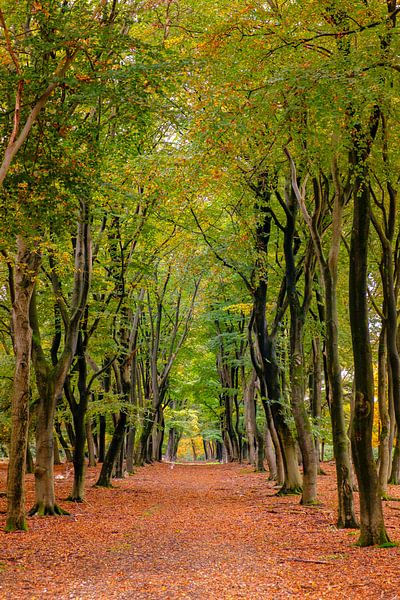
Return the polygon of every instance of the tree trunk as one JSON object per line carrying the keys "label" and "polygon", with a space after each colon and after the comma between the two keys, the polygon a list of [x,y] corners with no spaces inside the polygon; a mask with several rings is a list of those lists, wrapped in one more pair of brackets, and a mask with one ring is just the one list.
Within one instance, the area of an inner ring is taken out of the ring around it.
{"label": "tree trunk", "polygon": [[104,462],[105,454],[105,445],[106,423],[106,418],[104,415],[100,415],[99,418],[99,453],[98,460],[99,464]]}
{"label": "tree trunk", "polygon": [[55,499],[53,462],[54,450],[53,446],[54,440],[53,436],[54,418],[57,394],[54,391],[54,385],[52,376],[46,370],[43,375],[37,370],[37,378],[39,393],[39,398],[37,410],[36,449],[35,480],[35,494],[36,502],[29,512],[29,515],[39,514],[39,516],[48,515],[61,515],[67,513],[57,505]]}
{"label": "tree trunk", "polygon": [[134,470],[134,453],[135,431],[135,427],[131,424],[128,429],[126,443],[126,469],[129,474],[133,474]]}
{"label": "tree trunk", "polygon": [[164,422],[163,409],[161,405],[156,413],[155,422],[153,426],[152,433],[152,452],[151,457],[152,461],[161,462],[162,458],[162,448],[164,436]]}
{"label": "tree trunk", "polygon": [[62,448],[65,454],[67,462],[72,462],[72,454],[70,448],[67,443],[62,433],[61,425],[60,423],[56,421],[55,425],[55,429]]}
{"label": "tree trunk", "polygon": [[277,493],[281,495],[292,494],[300,494],[302,489],[302,478],[298,467],[295,441],[285,419],[285,408],[283,404],[279,374],[279,366],[277,360],[275,335],[268,335],[266,324],[266,285],[264,281],[260,281],[258,288],[254,291],[254,304],[253,308],[254,326],[261,365],[252,351],[252,361],[258,375],[260,383],[260,391],[267,420],[271,411],[274,424],[279,440],[284,468],[284,481],[281,490]]}
{"label": "tree trunk", "polygon": [[267,424],[265,427],[265,454],[268,466],[269,472],[269,479],[273,480],[277,480],[277,464],[275,452],[270,431]]}
{"label": "tree trunk", "polygon": [[379,472],[378,476],[379,484],[379,492],[382,498],[387,498],[387,487],[389,476],[390,461],[389,446],[390,424],[389,412],[387,398],[387,364],[386,341],[386,326],[382,322],[382,329],[379,337],[378,360],[378,398],[380,422],[379,449]]}
{"label": "tree trunk", "polygon": [[256,411],[255,384],[255,373],[251,375],[251,376],[244,390],[245,419],[245,423],[248,443],[250,464],[257,470],[258,466],[258,438],[257,434]]}
{"label": "tree trunk", "polygon": [[34,463],[32,453],[28,443],[27,449],[26,466],[26,473],[29,474],[33,474],[34,472]]}
{"label": "tree trunk", "polygon": [[139,466],[143,466],[147,461],[147,455],[148,441],[151,434],[154,421],[154,417],[155,413],[153,408],[149,405],[144,411],[142,426],[142,429],[138,441],[137,447],[135,453],[135,465]]}
{"label": "tree trunk", "polygon": [[96,465],[95,445],[94,440],[92,429],[92,423],[90,418],[86,418],[85,423],[86,437],[87,441],[88,455],[88,467],[95,467]]}
{"label": "tree trunk", "polygon": [[[90,286],[91,270],[92,266],[89,203],[88,198],[81,198],[80,203],[80,209],[74,253],[75,260],[74,277],[69,310],[63,303],[64,322],[65,326],[64,345],[60,358],[51,353],[51,364],[47,361],[41,340],[35,292],[30,303],[30,320],[33,332],[32,356],[39,395],[37,418],[37,452],[35,474],[35,482],[36,502],[30,513],[54,515],[65,513],[55,503],[53,475],[53,437],[54,417],[57,400],[61,394],[67,374],[76,351],[81,320],[85,309]],[[62,296],[57,275],[54,269],[52,275],[53,290],[56,296],[56,302],[62,302]]]}
{"label": "tree trunk", "polygon": [[298,204],[293,189],[286,194],[286,224],[284,232],[284,251],[286,267],[286,287],[290,310],[290,358],[289,362],[290,380],[290,400],[294,419],[296,426],[298,441],[301,451],[303,467],[303,484],[301,504],[311,504],[316,501],[318,464],[310,420],[304,401],[305,393],[304,385],[305,379],[303,340],[305,320],[311,298],[311,283],[314,271],[313,248],[310,244],[303,265],[304,295],[302,306],[300,305],[298,288],[298,270],[296,264],[296,225],[298,209]]}
{"label": "tree trunk", "polygon": [[53,435],[53,439],[54,459],[54,465],[57,466],[62,465],[59,451],[58,441],[57,443],[57,437]]}
{"label": "tree trunk", "polygon": [[[321,356],[321,345],[319,336],[315,336],[312,340],[312,372],[310,380],[310,400],[312,415],[314,422],[317,426],[320,426],[322,411],[322,379]],[[314,434],[314,441],[315,449],[317,460],[319,466],[320,456],[320,434]],[[321,473],[321,469],[318,465],[318,472]]]}
{"label": "tree trunk", "polygon": [[[165,458],[167,461],[174,462],[176,461],[176,457],[178,444],[179,436],[174,428],[170,428],[169,432],[166,453]],[[206,449],[206,442],[204,442],[204,446]],[[207,452],[206,454],[206,460],[207,458]]]}
{"label": "tree trunk", "polygon": [[400,440],[399,435],[397,435],[395,448],[393,454],[389,483],[393,485],[400,485]]}
{"label": "tree trunk", "polygon": [[364,546],[388,544],[390,541],[385,529],[377,476],[372,449],[372,436],[374,405],[374,389],[368,315],[367,290],[367,264],[370,215],[370,200],[367,182],[361,181],[356,185],[354,197],[353,222],[351,240],[349,282],[349,304],[354,363],[354,382],[355,394],[354,413],[352,418],[351,439],[354,463],[360,495],[360,519],[361,523],[359,545]]}
{"label": "tree trunk", "polygon": [[114,477],[116,479],[123,479],[124,477],[124,470],[125,448],[125,435],[121,445],[119,453],[115,462],[115,466]]}
{"label": "tree trunk", "polygon": [[336,274],[333,279],[327,266],[324,271],[326,310],[326,337],[325,341],[326,347],[328,380],[330,387],[331,402],[330,411],[337,483],[338,501],[338,512],[337,527],[342,528],[357,528],[358,524],[354,509],[354,502],[349,449],[349,441],[347,433],[343,405],[343,396],[341,368],[338,349],[338,321],[336,287]]}
{"label": "tree trunk", "polygon": [[196,462],[197,460],[197,453],[195,443],[193,439],[191,439],[191,445],[193,457],[193,461]]}
{"label": "tree trunk", "polygon": [[122,411],[121,410],[117,424],[115,428],[111,442],[105,457],[99,477],[96,486],[103,487],[112,487],[111,480],[115,462],[120,453],[124,441],[126,424],[127,422],[127,413]]}
{"label": "tree trunk", "polygon": [[27,530],[25,515],[25,486],[24,479],[25,475],[29,419],[29,397],[32,332],[29,321],[29,309],[36,278],[40,264],[40,255],[29,251],[23,239],[18,236],[14,288],[10,293],[13,299],[12,314],[13,336],[15,359],[15,369],[11,405],[11,439],[7,486],[7,497],[8,501],[7,510],[6,531]]}

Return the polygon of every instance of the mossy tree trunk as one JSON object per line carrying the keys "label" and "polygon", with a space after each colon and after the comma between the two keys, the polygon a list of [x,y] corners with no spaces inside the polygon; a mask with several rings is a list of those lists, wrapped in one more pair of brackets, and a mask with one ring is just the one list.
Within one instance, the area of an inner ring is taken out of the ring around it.
{"label": "mossy tree trunk", "polygon": [[61,395],[65,380],[76,351],[79,329],[86,305],[90,284],[92,265],[92,244],[90,230],[90,220],[89,199],[83,198],[80,203],[80,210],[74,247],[75,264],[73,286],[69,308],[65,303],[63,295],[53,259],[50,259],[51,277],[56,303],[64,325],[64,346],[59,358],[57,354],[60,336],[57,325],[51,353],[51,362],[47,360],[41,338],[35,291],[30,306],[30,321],[33,332],[32,357],[39,395],[36,437],[37,443],[37,451],[35,473],[35,504],[29,514],[41,514],[56,515],[65,512],[56,505],[54,491],[53,464],[53,441],[54,417],[57,400]]}
{"label": "mossy tree trunk", "polygon": [[6,531],[27,530],[25,514],[25,479],[29,417],[30,362],[31,358],[32,332],[29,321],[29,311],[31,299],[40,264],[40,254],[29,249],[22,237],[17,237],[17,252],[14,272],[10,269],[10,293],[12,301],[12,325],[15,360],[15,367],[11,405],[11,437],[7,485],[7,508]]}

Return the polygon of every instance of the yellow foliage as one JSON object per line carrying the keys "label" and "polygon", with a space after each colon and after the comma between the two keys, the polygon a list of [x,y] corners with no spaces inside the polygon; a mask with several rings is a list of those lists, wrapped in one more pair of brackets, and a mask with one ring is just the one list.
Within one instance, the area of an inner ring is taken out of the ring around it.
{"label": "yellow foliage", "polygon": [[194,460],[193,447],[194,446],[196,454],[197,459],[204,459],[204,451],[202,439],[200,436],[198,436],[191,438],[182,438],[179,443],[177,455],[178,460],[187,460],[191,461]]}

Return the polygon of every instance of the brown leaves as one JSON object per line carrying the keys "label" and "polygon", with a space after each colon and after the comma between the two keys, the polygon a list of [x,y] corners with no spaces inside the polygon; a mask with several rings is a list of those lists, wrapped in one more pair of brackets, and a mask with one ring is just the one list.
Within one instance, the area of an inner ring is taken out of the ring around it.
{"label": "brown leaves", "polygon": [[[323,465],[329,476],[319,477],[321,505],[310,508],[300,507],[297,497],[277,498],[275,485],[264,475],[252,472],[251,468],[235,465],[176,465],[172,471],[165,463],[142,468],[133,476],[117,482],[114,489],[93,489],[98,469],[88,469],[86,504],[80,505],[69,504],[72,517],[34,518],[29,520],[30,531],[26,534],[0,534],[0,598],[11,597],[15,600],[30,598],[85,599],[211,599],[326,598],[394,598],[398,592],[399,549],[361,549],[354,546],[357,538],[354,531],[335,530],[336,496],[333,465]],[[387,525],[394,539],[400,540],[400,520],[396,502],[386,502]],[[59,501],[70,492],[71,477],[57,480]],[[28,476],[28,502],[33,502],[33,476]],[[4,489],[6,465],[0,466],[0,489]],[[4,523],[5,498],[0,498],[0,517]],[[399,490],[393,486],[389,493],[399,496]],[[65,475],[65,465],[56,470]]]}

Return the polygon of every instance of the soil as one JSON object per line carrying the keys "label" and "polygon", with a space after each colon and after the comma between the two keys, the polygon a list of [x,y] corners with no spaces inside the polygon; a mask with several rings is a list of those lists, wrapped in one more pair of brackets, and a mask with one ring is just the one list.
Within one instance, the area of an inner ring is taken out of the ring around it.
{"label": "soil", "polygon": [[[249,466],[212,464],[158,464],[141,468],[132,476],[115,481],[112,489],[93,488],[99,469],[88,469],[86,499],[84,505],[65,502],[72,485],[72,465],[63,465],[56,469],[56,489],[61,506],[70,511],[70,515],[61,517],[34,517],[29,519],[29,533],[0,533],[0,599],[14,600],[175,599],[311,599],[400,599],[400,548],[360,548],[356,546],[357,531],[335,529],[336,497],[333,464],[323,465],[327,475],[319,477],[319,505],[308,508],[299,505],[299,497],[276,497],[277,489],[265,474],[254,473]],[[400,542],[400,501],[391,500],[384,503],[387,528],[391,538]],[[33,505],[33,475],[27,475],[27,506]],[[6,498],[0,497],[0,527],[4,527]],[[0,492],[5,490],[6,464],[0,465]],[[400,500],[400,487],[390,487],[390,494]]]}

